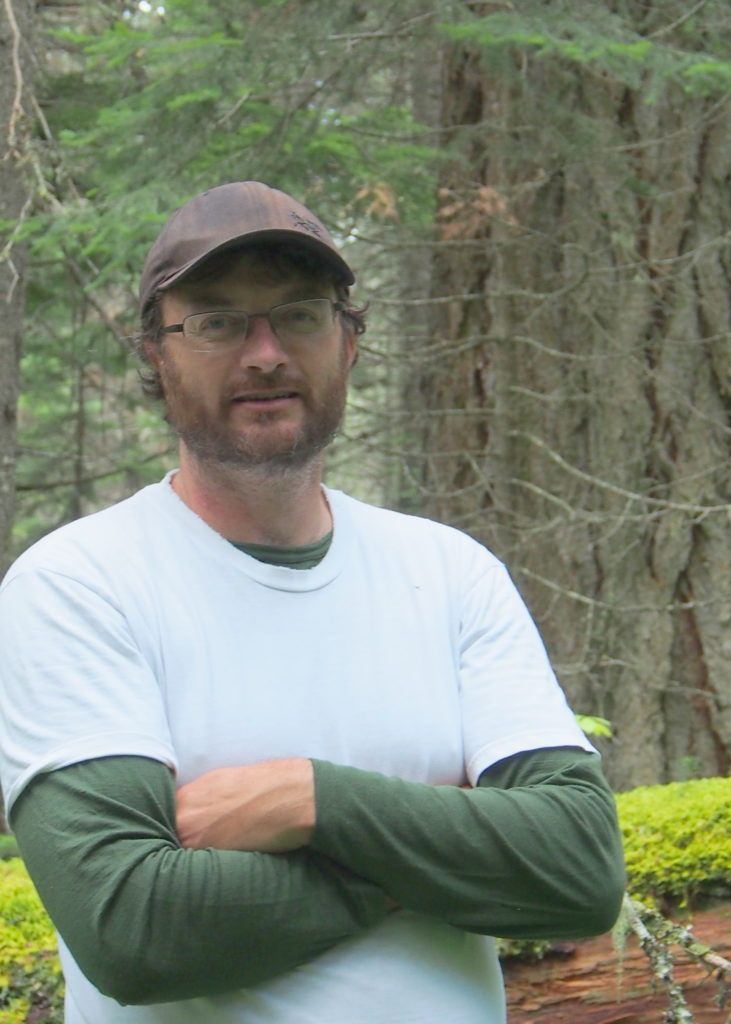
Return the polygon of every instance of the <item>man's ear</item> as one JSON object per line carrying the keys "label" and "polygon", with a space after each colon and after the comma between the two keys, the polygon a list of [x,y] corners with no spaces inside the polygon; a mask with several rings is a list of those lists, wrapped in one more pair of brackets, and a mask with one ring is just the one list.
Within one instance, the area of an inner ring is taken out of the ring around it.
{"label": "man's ear", "polygon": [[343,330],[343,343],[346,347],[348,355],[348,362],[349,370],[353,368],[357,362],[359,356],[358,339],[355,331],[344,325]]}
{"label": "man's ear", "polygon": [[157,369],[159,369],[161,359],[159,343],[149,340],[143,341],[143,350],[147,361],[153,365]]}

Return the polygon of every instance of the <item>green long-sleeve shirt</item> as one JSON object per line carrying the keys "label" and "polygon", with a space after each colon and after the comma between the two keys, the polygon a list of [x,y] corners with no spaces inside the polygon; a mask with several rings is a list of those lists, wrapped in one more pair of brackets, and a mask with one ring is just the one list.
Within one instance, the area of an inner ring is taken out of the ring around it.
{"label": "green long-sleeve shirt", "polygon": [[612,796],[601,774],[598,757],[573,748],[519,753],[484,772],[475,790],[423,785],[315,760],[317,826],[309,847],[288,854],[182,849],[175,830],[174,779],[164,764],[144,758],[120,756],[91,760],[37,777],[13,807],[12,821],[27,867],[54,922],[82,970],[100,990],[124,1003],[150,1003],[208,995],[252,985],[288,971],[381,920],[388,913],[386,894],[405,908],[471,931],[511,937],[577,936],[605,931],[616,918],[624,884],[621,848]]}

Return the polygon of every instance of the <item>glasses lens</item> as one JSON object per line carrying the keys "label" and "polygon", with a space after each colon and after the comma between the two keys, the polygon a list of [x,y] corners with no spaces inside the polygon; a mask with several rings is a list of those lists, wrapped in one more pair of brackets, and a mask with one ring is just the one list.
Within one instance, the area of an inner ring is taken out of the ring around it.
{"label": "glasses lens", "polygon": [[231,312],[210,312],[191,315],[184,319],[184,334],[196,347],[215,348],[241,341],[246,336],[248,317],[245,312],[235,311]]}
{"label": "glasses lens", "polygon": [[[217,350],[241,343],[246,337],[250,319],[254,316],[267,316],[267,314],[248,314],[243,311],[215,311],[189,315],[183,322],[184,335],[194,350],[203,351]],[[334,321],[334,308],[331,300],[322,298],[283,304],[272,308],[268,315],[272,329],[281,340],[295,339],[303,337],[317,338],[324,335],[332,328]]]}
{"label": "glasses lens", "polygon": [[331,300],[325,298],[308,300],[285,304],[270,309],[270,320],[273,328],[280,338],[320,335],[327,332],[333,326],[333,308]]}

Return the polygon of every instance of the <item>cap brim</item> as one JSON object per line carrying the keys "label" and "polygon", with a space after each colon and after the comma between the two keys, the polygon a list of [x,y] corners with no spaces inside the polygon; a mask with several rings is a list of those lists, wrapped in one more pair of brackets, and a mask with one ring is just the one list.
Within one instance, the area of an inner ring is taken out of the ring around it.
{"label": "cap brim", "polygon": [[297,231],[270,228],[255,232],[249,232],[227,240],[190,261],[172,275],[158,284],[156,291],[165,291],[181,282],[209,260],[230,250],[245,249],[258,242],[267,241],[288,241],[293,243],[293,247],[311,251],[316,255],[337,274],[341,282],[351,287],[355,282],[355,278],[349,266],[333,249],[317,240]]}

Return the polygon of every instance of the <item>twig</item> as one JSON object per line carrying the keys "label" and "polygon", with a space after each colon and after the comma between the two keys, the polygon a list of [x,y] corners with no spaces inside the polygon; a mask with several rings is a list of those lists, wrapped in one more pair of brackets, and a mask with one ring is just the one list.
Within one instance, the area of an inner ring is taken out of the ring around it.
{"label": "twig", "polygon": [[8,125],[8,152],[3,159],[7,159],[10,155],[15,153],[17,139],[16,134],[16,129],[18,122],[24,113],[22,101],[24,82],[20,60],[20,47],[22,39],[15,15],[11,0],[3,0],[4,5],[12,36],[11,58],[15,80],[15,92],[13,97]]}
{"label": "twig", "polygon": [[696,14],[700,9],[706,5],[707,0],[700,0],[695,6],[687,10],[679,17],[674,21],[651,33],[646,38],[653,39],[658,38],[671,32],[680,26]]}
{"label": "twig", "polygon": [[638,937],[641,948],[651,962],[654,975],[666,988],[669,1006],[663,1018],[664,1024],[692,1024],[693,1017],[685,999],[682,987],[673,977],[674,959],[669,947],[673,944],[681,947],[696,961],[712,972],[716,972],[719,985],[718,1005],[723,1008],[726,989],[726,976],[731,974],[731,963],[708,947],[698,942],[688,928],[684,928],[667,919],[653,909],[644,905],[625,894],[623,901],[621,922]]}
{"label": "twig", "polygon": [[32,196],[29,196],[24,203],[17,221],[6,243],[0,251],[0,262],[6,262],[11,272],[11,281],[6,294],[5,301],[9,306],[16,286],[20,278],[16,267],[11,256],[12,249],[16,238],[27,216],[32,204]]}
{"label": "twig", "polygon": [[601,478],[591,475],[572,465],[540,438],[527,432],[515,430],[510,432],[511,436],[522,438],[544,451],[550,459],[570,474],[601,489],[625,498],[659,508],[669,509],[697,514],[703,517],[712,513],[728,513],[731,509],[730,504],[710,505],[706,506],[689,503],[657,498],[628,490]]}
{"label": "twig", "polygon": [[91,291],[89,283],[85,278],[82,270],[70,254],[64,249],[67,265],[74,279],[81,289],[84,297],[96,311],[122,348],[126,350],[129,348],[129,335],[120,328],[115,319],[105,309],[102,303],[97,300]]}
{"label": "twig", "polygon": [[681,987],[675,980],[673,974],[674,960],[666,944],[659,941],[656,937],[646,926],[634,902],[625,896],[623,909],[627,915],[630,926],[638,937],[641,947],[651,962],[654,975],[666,987],[669,1005],[669,1009],[664,1018],[664,1024],[692,1024],[693,1018],[686,1001]]}
{"label": "twig", "polygon": [[433,20],[435,14],[430,11],[423,14],[417,15],[408,19],[400,26],[391,30],[381,30],[356,33],[339,33],[331,34],[327,37],[329,41],[345,41],[349,43],[358,42],[365,40],[402,38],[411,34],[411,27],[421,22]]}
{"label": "twig", "polygon": [[[731,974],[731,962],[715,952],[708,946],[699,942],[690,929],[682,926],[665,918],[653,908],[642,906],[641,916],[655,928],[657,937],[665,941],[670,941],[682,947],[696,960],[702,962],[712,969]],[[635,901],[635,909],[639,905]]]}

